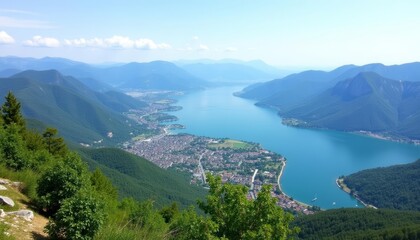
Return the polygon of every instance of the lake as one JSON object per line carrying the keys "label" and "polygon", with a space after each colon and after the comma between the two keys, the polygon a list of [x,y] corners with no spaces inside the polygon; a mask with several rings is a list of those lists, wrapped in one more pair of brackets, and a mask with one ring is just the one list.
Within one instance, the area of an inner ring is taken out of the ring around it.
{"label": "lake", "polygon": [[[179,111],[171,113],[180,119],[175,123],[183,124],[186,128],[177,131],[196,135],[223,138],[229,138],[259,143],[265,148],[280,154],[287,158],[287,165],[281,181],[282,188],[285,193],[297,200],[326,209],[332,208],[361,206],[356,201],[337,187],[335,180],[342,175],[347,175],[363,169],[413,162],[420,157],[420,146],[386,141],[359,135],[329,130],[295,128],[283,125],[280,118],[275,111],[255,106],[253,101],[236,97],[231,94],[240,90],[244,87],[219,87],[191,93],[178,97],[178,105],[184,108]],[[317,196],[315,203],[310,201]]]}

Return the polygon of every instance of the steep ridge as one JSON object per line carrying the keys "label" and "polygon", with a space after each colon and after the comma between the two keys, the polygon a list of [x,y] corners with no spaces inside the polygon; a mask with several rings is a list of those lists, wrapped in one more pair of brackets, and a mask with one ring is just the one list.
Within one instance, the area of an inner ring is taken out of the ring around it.
{"label": "steep ridge", "polygon": [[420,62],[415,62],[398,65],[387,66],[377,63],[360,66],[350,65],[342,66],[329,72],[321,71],[306,71],[299,73],[290,75],[281,79],[277,79],[267,82],[249,86],[236,95],[241,97],[253,99],[257,100],[259,105],[274,107],[280,110],[285,110],[321,93],[327,89],[332,87],[340,81],[351,78],[362,72],[374,72],[384,77],[397,80],[417,82],[420,81]]}
{"label": "steep ridge", "polygon": [[[65,77],[55,70],[39,71],[30,70],[15,75],[9,78],[4,78],[0,79],[0,94],[5,95],[9,91],[13,91],[18,98],[22,103],[24,115],[29,118],[37,119],[47,124],[56,126],[65,137],[71,141],[86,143],[102,139],[106,142],[111,142],[125,139],[129,136],[130,132],[127,127],[130,123],[133,127],[133,131],[139,130],[134,123],[121,115],[118,111],[125,111],[126,109],[134,107],[136,100],[120,93],[112,93],[104,94],[94,92],[72,77]],[[107,132],[119,132],[111,139],[107,137]],[[138,108],[142,107],[144,103],[138,102]],[[113,103],[118,102],[118,105]]]}
{"label": "steep ridge", "polygon": [[418,131],[419,126],[415,126],[412,121],[416,120],[420,111],[419,90],[420,82],[403,82],[385,78],[373,72],[364,72],[359,74],[352,78],[338,82],[335,86],[299,105],[283,112],[280,112],[282,116],[289,118],[296,118],[307,122],[311,125],[318,127],[322,127],[348,131],[356,131],[361,130],[379,132],[387,132],[398,135],[403,135],[407,136],[406,132],[411,132],[410,137],[419,138]]}

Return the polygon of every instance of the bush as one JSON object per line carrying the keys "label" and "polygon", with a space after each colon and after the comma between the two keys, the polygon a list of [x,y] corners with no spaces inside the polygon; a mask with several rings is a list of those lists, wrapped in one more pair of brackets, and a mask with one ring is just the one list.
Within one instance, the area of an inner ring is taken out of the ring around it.
{"label": "bush", "polygon": [[95,234],[99,229],[105,219],[103,206],[104,205],[90,194],[81,192],[75,196],[64,200],[59,210],[50,221],[46,227],[46,231],[51,237],[61,239],[66,239],[85,240],[92,239]]}
{"label": "bush", "polygon": [[62,201],[75,195],[80,190],[90,185],[90,184],[87,172],[87,168],[82,162],[78,156],[74,154],[69,154],[65,157],[64,161],[58,160],[55,165],[45,171],[38,182],[37,192],[39,197],[38,201],[41,208],[50,216],[57,212],[61,205]]}

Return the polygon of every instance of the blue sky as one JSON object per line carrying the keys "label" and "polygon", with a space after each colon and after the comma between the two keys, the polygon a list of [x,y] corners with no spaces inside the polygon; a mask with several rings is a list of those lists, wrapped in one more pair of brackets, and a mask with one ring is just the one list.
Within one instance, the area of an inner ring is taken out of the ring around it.
{"label": "blue sky", "polygon": [[325,68],[334,67],[346,64],[365,64],[375,62],[387,64],[398,64],[407,62],[420,61],[420,1],[412,0],[391,1],[387,0],[279,0],[275,1],[235,0],[186,0],[182,1],[168,0],[132,1],[97,1],[16,0],[0,2],[0,56],[42,57],[47,56],[68,58],[92,63],[164,60],[195,59],[209,58],[214,59],[232,58],[244,60],[261,59],[273,65],[283,67],[302,67]]}

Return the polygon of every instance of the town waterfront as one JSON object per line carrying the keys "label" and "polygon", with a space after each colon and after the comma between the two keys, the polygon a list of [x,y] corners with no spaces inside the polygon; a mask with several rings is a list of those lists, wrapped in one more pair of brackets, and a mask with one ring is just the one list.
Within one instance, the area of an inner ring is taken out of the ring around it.
{"label": "town waterfront", "polygon": [[339,176],[349,174],[364,169],[413,162],[420,157],[420,146],[393,142],[377,139],[366,136],[328,130],[293,128],[281,124],[281,119],[275,111],[255,106],[253,101],[243,99],[233,96],[233,93],[242,89],[242,87],[219,87],[191,93],[178,97],[176,105],[182,106],[182,110],[170,113],[180,118],[176,123],[184,125],[186,129],[180,129],[175,131],[202,136],[221,138],[229,138],[259,143],[265,148],[280,154],[287,158],[287,165],[281,179],[282,191],[299,201],[312,205],[319,206],[324,209],[361,206],[358,202],[338,188],[335,181]]}

